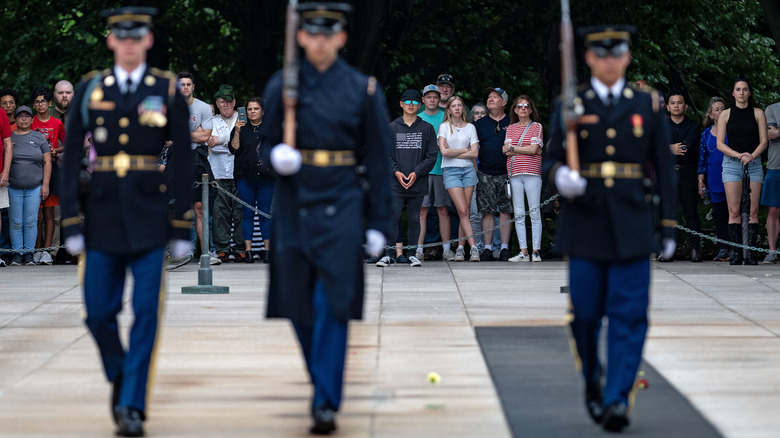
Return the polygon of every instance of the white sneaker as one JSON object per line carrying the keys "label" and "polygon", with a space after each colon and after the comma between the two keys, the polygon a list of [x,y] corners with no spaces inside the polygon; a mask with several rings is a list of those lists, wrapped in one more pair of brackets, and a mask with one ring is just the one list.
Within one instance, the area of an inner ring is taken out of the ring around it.
{"label": "white sneaker", "polygon": [[542,260],[538,252],[536,251],[535,250],[532,254],[531,261],[534,262],[541,262]]}
{"label": "white sneaker", "polygon": [[33,261],[36,263],[34,264],[38,264],[41,262],[41,258],[43,254],[42,250],[41,251],[35,252],[33,256]]}
{"label": "white sneaker", "polygon": [[[447,250],[443,252],[443,259],[447,261],[455,261],[456,259],[456,255],[451,249],[447,249]],[[462,259],[459,261],[463,261],[463,257]]]}
{"label": "white sneaker", "polygon": [[393,260],[388,256],[383,256],[376,264],[376,266],[381,267],[385,267],[390,266],[393,262]]}
{"label": "white sneaker", "polygon": [[409,259],[409,265],[412,267],[418,267],[422,266],[422,264],[420,260],[416,257],[414,256],[410,256]]}
{"label": "white sneaker", "polygon": [[423,260],[424,259],[424,255],[423,250],[421,247],[418,247],[415,253],[415,258],[419,260]]}
{"label": "white sneaker", "polygon": [[217,257],[215,253],[211,253],[210,251],[209,256],[210,256],[209,263],[211,265],[221,265],[222,263],[222,261]]}
{"label": "white sneaker", "polygon": [[480,254],[479,250],[476,246],[472,246],[470,252],[470,261],[473,262],[479,262],[480,260]]}
{"label": "white sneaker", "polygon": [[37,264],[52,265],[53,261],[53,260],[49,252],[45,251],[41,253],[41,256]]}
{"label": "white sneaker", "polygon": [[530,260],[529,256],[525,255],[521,252],[515,256],[508,259],[509,262],[529,262]]}
{"label": "white sneaker", "polygon": [[456,261],[465,261],[465,251],[463,247],[460,245],[457,249],[453,260]]}

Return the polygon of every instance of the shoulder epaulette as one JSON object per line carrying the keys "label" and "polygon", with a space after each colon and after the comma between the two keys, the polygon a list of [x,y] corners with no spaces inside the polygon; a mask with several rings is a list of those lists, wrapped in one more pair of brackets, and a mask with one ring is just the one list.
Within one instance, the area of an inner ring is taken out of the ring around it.
{"label": "shoulder epaulette", "polygon": [[94,70],[82,76],[82,81],[87,81],[91,79],[101,72],[98,70]]}
{"label": "shoulder epaulette", "polygon": [[369,96],[373,96],[375,94],[376,90],[377,81],[375,77],[373,76],[368,77],[367,93]]}
{"label": "shoulder epaulette", "polygon": [[111,68],[107,68],[102,71],[102,73],[105,77],[106,76],[113,74],[113,69]]}
{"label": "shoulder epaulette", "polygon": [[153,67],[149,69],[151,73],[156,76],[171,79],[177,79],[177,75],[174,73],[170,71],[158,69],[158,68]]}
{"label": "shoulder epaulette", "polygon": [[588,83],[583,83],[578,86],[578,92],[583,92],[587,90],[589,88],[590,84]]}

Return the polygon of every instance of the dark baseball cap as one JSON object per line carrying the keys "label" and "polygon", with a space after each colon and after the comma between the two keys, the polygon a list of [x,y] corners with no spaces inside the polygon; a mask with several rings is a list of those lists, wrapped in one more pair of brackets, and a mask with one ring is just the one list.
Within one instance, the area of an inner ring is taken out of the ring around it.
{"label": "dark baseball cap", "polygon": [[403,101],[410,100],[414,100],[419,102],[421,101],[421,97],[420,92],[414,89],[406,89],[408,90],[404,91],[402,95],[400,100]]}
{"label": "dark baseball cap", "polygon": [[438,75],[437,81],[436,85],[440,85],[444,83],[448,84],[454,87],[455,86],[452,75],[445,73]]}
{"label": "dark baseball cap", "polygon": [[21,106],[20,106],[15,110],[14,117],[16,117],[22,112],[27,112],[30,116],[31,114],[32,117],[33,113],[29,106],[23,105]]}
{"label": "dark baseball cap", "polygon": [[508,101],[508,94],[504,89],[497,87],[489,87],[484,90],[486,95],[490,95],[491,92],[495,92],[500,95],[503,100]]}

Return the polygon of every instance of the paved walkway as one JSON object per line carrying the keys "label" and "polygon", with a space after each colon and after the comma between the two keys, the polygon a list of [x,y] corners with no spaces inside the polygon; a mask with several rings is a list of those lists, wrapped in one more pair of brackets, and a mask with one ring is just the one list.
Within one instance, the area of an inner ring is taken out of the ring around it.
{"label": "paved walkway", "polygon": [[[398,267],[367,269],[366,319],[351,325],[344,405],[339,416],[339,437],[509,437],[508,428],[473,331],[476,325],[562,325],[568,298],[558,290],[567,281],[566,265],[558,260],[538,264],[425,262],[422,268]],[[264,320],[267,265],[230,264],[214,267],[214,284],[230,286],[229,295],[181,295],[181,287],[197,283],[197,265],[191,264],[168,274],[169,290],[155,383],[145,430],[150,437],[307,437],[309,386],[295,338],[288,322]],[[730,267],[726,264],[679,262],[655,265],[650,332],[645,357],[728,437],[775,437],[780,427],[780,271],[776,265]],[[109,386],[104,380],[96,349],[82,322],[83,305],[73,266],[29,267],[0,268],[0,437],[112,437],[113,426],[108,411]],[[443,377],[439,385],[427,384],[426,375],[433,370]],[[130,310],[121,313],[122,326],[131,323]]]}

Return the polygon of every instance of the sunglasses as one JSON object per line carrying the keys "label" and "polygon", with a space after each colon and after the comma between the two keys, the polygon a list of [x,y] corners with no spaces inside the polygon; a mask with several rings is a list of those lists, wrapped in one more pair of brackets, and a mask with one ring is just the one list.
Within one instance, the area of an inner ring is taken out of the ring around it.
{"label": "sunglasses", "polygon": [[403,103],[409,105],[409,104],[414,105],[419,105],[420,103],[419,101],[415,100],[404,100]]}
{"label": "sunglasses", "polygon": [[531,106],[528,104],[517,104],[516,107],[521,108],[528,108]]}
{"label": "sunglasses", "polygon": [[501,132],[501,128],[498,121],[497,123],[496,121],[495,132],[496,134],[500,134]]}

